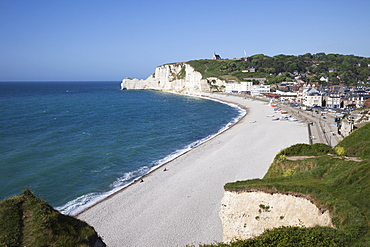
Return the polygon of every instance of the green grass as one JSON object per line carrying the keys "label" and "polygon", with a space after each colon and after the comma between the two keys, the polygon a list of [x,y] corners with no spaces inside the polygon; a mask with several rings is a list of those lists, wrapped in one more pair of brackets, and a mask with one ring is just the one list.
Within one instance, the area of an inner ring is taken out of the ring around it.
{"label": "green grass", "polygon": [[255,72],[241,72],[247,70],[249,66],[253,65],[253,63],[240,60],[227,60],[229,59],[221,60],[213,60],[206,59],[202,60],[193,60],[186,62],[194,68],[194,69],[202,74],[202,78],[205,79],[211,77],[215,77],[221,80],[230,81],[228,80],[245,81],[245,78],[267,78],[266,84],[272,84],[277,82],[288,81],[293,81],[293,79],[288,76],[277,75],[266,72],[266,69],[259,70]]}
{"label": "green grass", "polygon": [[364,159],[370,159],[370,124],[368,124],[356,130],[351,133],[350,138],[346,138],[341,141],[336,147],[340,147],[344,148],[344,155],[351,156],[355,156],[360,157]]}
{"label": "green grass", "polygon": [[186,62],[190,65],[197,71],[201,73],[203,79],[210,77],[215,77],[219,78],[223,75],[225,75],[226,74],[220,71],[221,64],[219,61],[213,60],[193,60]]}
{"label": "green grass", "polygon": [[[339,234],[335,229],[327,227],[321,227],[317,226],[312,228],[288,227],[282,227],[272,230],[268,230],[261,235],[252,239],[242,240],[237,241],[230,244],[219,243],[217,246],[222,247],[263,247],[290,246],[294,247],[299,246],[303,247],[310,246],[320,247],[341,246],[346,246],[346,236]],[[202,247],[210,247],[216,245],[199,245]]]}
{"label": "green grass", "polygon": [[54,209],[44,201],[34,196],[30,190],[26,189],[21,195],[8,198],[0,202],[0,246],[91,246],[98,238],[97,234],[93,228],[86,223],[70,216],[63,215]]}
{"label": "green grass", "polygon": [[[328,209],[331,214],[333,223],[337,229],[325,227],[305,228],[287,227],[271,230],[256,238],[238,241],[230,245],[220,244],[216,246],[370,246],[370,230],[369,226],[370,210],[370,161],[369,157],[370,123],[354,132],[337,145],[345,150],[345,154],[361,157],[363,161],[349,161],[339,156],[334,155],[335,151],[328,146],[323,144],[308,145],[304,144],[297,144],[283,150],[277,154],[267,173],[263,179],[256,179],[225,184],[225,191],[262,191],[274,193],[284,193],[300,195],[310,199],[319,207],[323,209]],[[311,158],[305,158],[301,160],[288,160],[288,156],[315,156]]]}
{"label": "green grass", "polygon": [[238,60],[193,60],[186,62],[190,65],[197,71],[201,73],[203,79],[210,77],[215,77],[221,79],[229,79],[242,81],[245,77],[266,77],[266,73],[244,73],[240,71],[246,70],[250,64],[250,63],[244,61]]}
{"label": "green grass", "polygon": [[325,144],[319,143],[317,143],[312,145],[306,144],[297,144],[287,148],[279,152],[277,156],[278,158],[280,155],[291,156],[313,156],[324,155],[330,153],[334,154],[334,153],[333,149],[329,146]]}

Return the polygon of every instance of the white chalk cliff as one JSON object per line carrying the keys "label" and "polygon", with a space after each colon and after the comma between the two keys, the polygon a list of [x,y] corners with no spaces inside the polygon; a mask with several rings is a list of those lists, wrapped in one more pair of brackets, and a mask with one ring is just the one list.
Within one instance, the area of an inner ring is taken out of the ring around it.
{"label": "white chalk cliff", "polygon": [[260,235],[266,230],[283,226],[290,226],[313,227],[317,225],[334,227],[332,223],[329,211],[320,209],[307,198],[277,193],[272,194],[263,192],[232,192],[226,191],[221,203],[220,217],[223,225],[223,238],[224,242],[229,242],[238,239],[246,239]]}
{"label": "white chalk cliff", "polygon": [[159,66],[155,69],[155,73],[151,75],[145,80],[139,79],[131,79],[127,78],[123,79],[121,85],[121,89],[134,90],[149,89],[156,90],[173,92],[185,94],[198,95],[205,92],[210,92],[210,85],[209,83],[211,79],[215,83],[223,84],[224,82],[219,80],[215,78],[202,79],[202,74],[196,71],[189,64],[183,63],[178,63],[176,64],[168,64]]}

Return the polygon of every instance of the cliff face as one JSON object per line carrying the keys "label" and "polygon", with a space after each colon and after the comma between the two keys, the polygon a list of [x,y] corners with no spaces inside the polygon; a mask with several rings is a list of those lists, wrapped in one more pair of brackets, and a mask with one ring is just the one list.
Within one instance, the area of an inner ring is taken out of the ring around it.
{"label": "cliff face", "polygon": [[155,73],[151,75],[145,80],[133,79],[126,78],[122,80],[121,89],[136,90],[145,89],[149,89],[173,92],[187,94],[199,94],[203,92],[210,92],[210,85],[208,79],[202,79],[202,75],[194,70],[194,68],[189,65],[185,63],[180,63],[176,64],[172,64],[164,65],[160,66],[155,69]]}
{"label": "cliff face", "polygon": [[297,226],[312,227],[317,225],[334,227],[332,223],[331,218],[328,211],[322,211],[306,198],[276,193],[272,194],[263,192],[232,192],[226,191],[221,203],[220,217],[223,225],[223,237],[224,242],[229,242],[238,239],[245,239],[260,235],[266,230],[283,226]]}
{"label": "cliff face", "polygon": [[341,127],[340,132],[341,130],[341,135],[344,137],[348,136],[353,130],[355,128],[359,128],[365,125],[370,122],[370,111],[369,107],[364,109],[359,109],[354,111],[349,115],[344,118],[341,123]]}

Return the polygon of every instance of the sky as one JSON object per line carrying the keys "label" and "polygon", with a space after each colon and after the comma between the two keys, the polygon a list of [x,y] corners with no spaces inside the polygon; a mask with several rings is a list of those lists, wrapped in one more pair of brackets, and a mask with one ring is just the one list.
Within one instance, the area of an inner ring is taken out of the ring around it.
{"label": "sky", "polygon": [[130,0],[29,0],[0,0],[0,81],[119,81],[126,77],[144,79],[154,72],[155,67],[168,63],[211,58],[215,52],[223,58],[235,58],[244,57],[244,50],[248,56],[259,54],[273,56],[281,54],[294,55],[323,52],[370,57],[370,0],[203,0]]}

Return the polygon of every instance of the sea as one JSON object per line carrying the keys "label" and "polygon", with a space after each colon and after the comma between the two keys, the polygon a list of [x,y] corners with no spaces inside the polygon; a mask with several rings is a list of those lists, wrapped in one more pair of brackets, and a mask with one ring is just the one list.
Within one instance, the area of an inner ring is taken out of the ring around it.
{"label": "sea", "polygon": [[121,189],[167,162],[201,144],[227,129],[245,114],[245,111],[237,106],[210,99],[149,90],[120,90],[120,81],[82,82],[0,82],[0,200],[20,194],[26,187],[64,214],[74,215]]}

